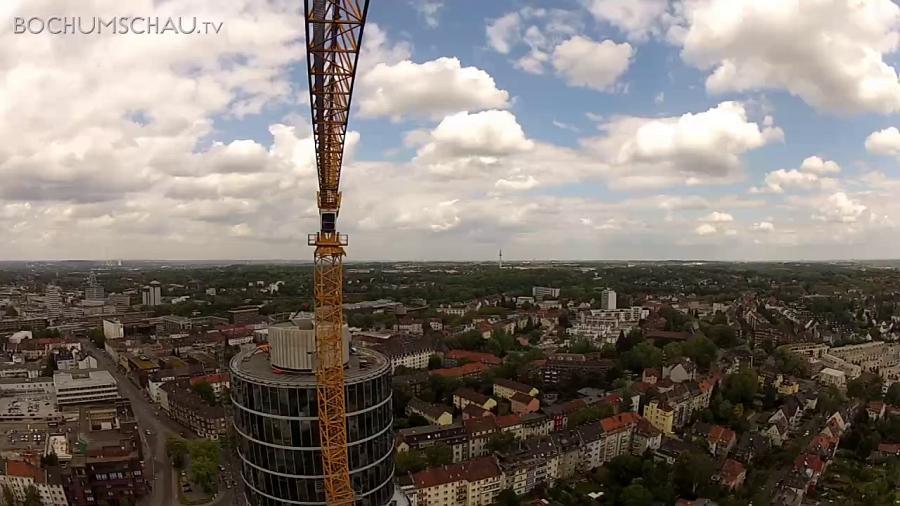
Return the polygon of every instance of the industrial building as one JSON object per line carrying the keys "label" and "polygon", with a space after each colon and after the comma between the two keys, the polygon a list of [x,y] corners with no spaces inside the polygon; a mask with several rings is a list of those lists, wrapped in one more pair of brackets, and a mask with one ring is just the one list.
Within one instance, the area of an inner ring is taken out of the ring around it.
{"label": "industrial building", "polygon": [[[281,506],[287,504],[326,505],[320,441],[315,369],[315,333],[311,319],[301,317],[269,328],[270,349],[247,350],[235,356],[230,363],[233,410],[238,453],[242,462],[242,475],[248,501],[255,506]],[[363,349],[351,352],[349,344],[349,331],[345,327],[343,337],[348,460],[351,481],[357,505],[384,505],[390,502],[394,489],[391,365],[387,358],[373,350]]]}

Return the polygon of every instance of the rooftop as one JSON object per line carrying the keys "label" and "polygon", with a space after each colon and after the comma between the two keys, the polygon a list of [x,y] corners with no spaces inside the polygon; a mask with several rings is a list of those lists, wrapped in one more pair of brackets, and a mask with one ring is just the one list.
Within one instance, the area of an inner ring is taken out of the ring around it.
{"label": "rooftop", "polygon": [[70,372],[68,371],[55,371],[53,381],[57,390],[66,388],[81,387],[81,388],[111,385],[117,385],[116,381],[109,371],[96,369],[94,370],[82,370]]}
{"label": "rooftop", "polygon": [[[316,383],[315,376],[313,372],[294,374],[277,374],[273,371],[268,354],[257,349],[241,351],[231,359],[230,367],[236,376],[255,383],[278,385],[288,385],[314,387]],[[345,382],[350,383],[359,383],[383,374],[389,369],[390,364],[382,354],[363,348],[351,354],[349,362],[345,370]]]}

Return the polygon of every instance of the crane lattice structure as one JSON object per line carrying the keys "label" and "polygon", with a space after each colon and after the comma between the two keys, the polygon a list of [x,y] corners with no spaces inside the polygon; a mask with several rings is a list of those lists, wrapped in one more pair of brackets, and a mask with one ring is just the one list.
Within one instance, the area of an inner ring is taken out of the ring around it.
{"label": "crane lattice structure", "polygon": [[308,244],[315,247],[314,288],[315,309],[317,402],[324,481],[327,503],[331,505],[352,505],[355,498],[349,473],[347,441],[343,349],[342,343],[343,323],[343,259],[348,242],[347,235],[337,233],[336,224],[341,202],[340,177],[352,95],[369,0],[304,0],[306,27],[307,58],[310,98],[318,177],[317,203],[320,215],[320,232],[309,235]]}

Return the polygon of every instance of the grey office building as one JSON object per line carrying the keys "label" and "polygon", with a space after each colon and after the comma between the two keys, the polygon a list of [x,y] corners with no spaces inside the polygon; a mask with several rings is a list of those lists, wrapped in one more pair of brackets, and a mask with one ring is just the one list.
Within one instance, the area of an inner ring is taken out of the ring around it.
{"label": "grey office building", "polygon": [[[231,361],[231,392],[234,409],[234,426],[246,498],[253,506],[326,505],[318,426],[315,376],[313,369],[315,361],[314,331],[310,320],[298,318],[269,328],[271,352],[248,350],[238,354]],[[394,491],[393,480],[394,472],[390,362],[382,355],[370,350],[349,351],[349,335],[345,332],[346,367],[345,371],[348,450],[351,479],[358,506],[382,506],[390,503]]]}

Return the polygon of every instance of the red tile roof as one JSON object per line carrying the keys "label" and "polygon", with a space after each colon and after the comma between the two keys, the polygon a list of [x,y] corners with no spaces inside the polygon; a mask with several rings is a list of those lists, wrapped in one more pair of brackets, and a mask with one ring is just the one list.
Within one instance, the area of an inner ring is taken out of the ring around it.
{"label": "red tile roof", "polygon": [[499,477],[501,472],[498,464],[494,456],[477,458],[466,462],[439,467],[435,467],[413,474],[412,478],[416,488],[421,489],[462,481],[472,482]]}
{"label": "red tile roof", "polygon": [[795,468],[802,470],[807,468],[812,470],[816,473],[820,473],[823,471],[825,464],[818,455],[806,453],[801,453],[795,460]]}
{"label": "red tile roof", "polygon": [[483,363],[470,363],[461,366],[449,368],[437,369],[430,371],[429,374],[433,376],[455,378],[482,374],[488,369]]}
{"label": "red tile roof", "polygon": [[739,479],[741,474],[745,472],[745,467],[739,462],[731,458],[726,459],[721,469],[720,474],[723,483],[728,484],[733,484]]}
{"label": "red tile roof", "polygon": [[44,483],[44,474],[40,468],[27,462],[15,460],[8,460],[6,464],[6,474],[10,476],[14,476],[26,478],[32,478],[36,483]]}
{"label": "red tile roof", "polygon": [[521,424],[521,419],[519,415],[515,414],[508,415],[502,416],[496,418],[497,426],[501,428],[505,428]]}
{"label": "red tile roof", "polygon": [[630,426],[636,425],[641,418],[637,413],[631,412],[625,412],[620,414],[605,418],[599,421],[605,433],[614,432]]}
{"label": "red tile roof", "polygon": [[880,443],[878,446],[878,451],[885,454],[900,455],[900,443]]}
{"label": "red tile roof", "polygon": [[736,440],[736,434],[731,430],[722,426],[716,425],[711,427],[708,436],[708,441],[710,445],[719,444],[727,444],[732,441]]}
{"label": "red tile roof", "polygon": [[466,350],[454,349],[456,350],[451,350],[446,354],[446,358],[453,360],[468,360],[472,362],[478,362],[487,365],[495,366],[501,364],[502,360],[498,357],[489,353],[475,352]]}

